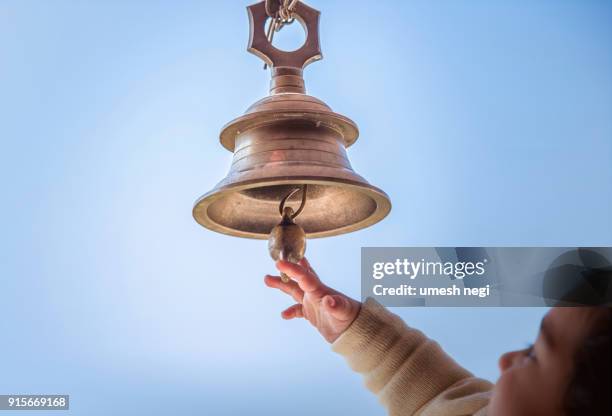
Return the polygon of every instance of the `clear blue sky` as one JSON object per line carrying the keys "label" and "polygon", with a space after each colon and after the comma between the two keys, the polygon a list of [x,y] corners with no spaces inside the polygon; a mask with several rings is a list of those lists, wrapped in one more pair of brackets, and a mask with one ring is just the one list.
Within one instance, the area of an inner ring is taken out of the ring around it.
{"label": "clear blue sky", "polygon": [[[2,237],[0,241],[1,393],[68,393],[74,415],[235,415],[385,414],[360,380],[304,321],[282,322],[278,313],[291,302],[262,285],[263,274],[273,271],[264,242],[227,237],[204,230],[191,217],[192,202],[226,174],[232,156],[217,143],[220,127],[267,93],[269,77],[258,58],[245,52],[248,36],[247,1],[66,1],[0,0],[0,161]],[[360,246],[612,245],[612,3],[601,1],[309,1],[322,11],[321,38],[325,59],[306,69],[307,89],[359,124],[362,136],[348,153],[355,169],[389,194],[394,204],[392,214],[379,225],[350,235],[309,242],[308,256],[329,285],[358,296]],[[510,348],[521,348],[534,337],[543,309],[397,309],[406,321],[437,339],[459,362],[478,375],[495,380],[497,355]]]}

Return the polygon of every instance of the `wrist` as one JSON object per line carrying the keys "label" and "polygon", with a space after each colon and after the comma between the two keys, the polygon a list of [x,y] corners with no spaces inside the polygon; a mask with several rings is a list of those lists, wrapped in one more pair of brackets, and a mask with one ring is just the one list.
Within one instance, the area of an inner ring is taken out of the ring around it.
{"label": "wrist", "polygon": [[341,336],[348,330],[358,317],[362,306],[361,302],[355,300],[347,297],[350,312],[348,315],[347,319],[342,322],[338,329],[340,329],[331,337],[327,338],[328,342],[332,344]]}

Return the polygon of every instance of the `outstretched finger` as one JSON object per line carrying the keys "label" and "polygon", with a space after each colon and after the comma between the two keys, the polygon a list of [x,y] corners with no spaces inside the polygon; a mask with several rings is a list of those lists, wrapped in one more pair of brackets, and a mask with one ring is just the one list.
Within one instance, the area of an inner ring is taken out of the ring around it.
{"label": "outstretched finger", "polygon": [[286,274],[296,281],[301,289],[305,292],[311,292],[320,289],[321,283],[316,275],[307,269],[300,265],[281,260],[280,260],[275,264],[278,270]]}
{"label": "outstretched finger", "polygon": [[282,312],[281,315],[282,318],[288,320],[296,318],[303,318],[304,316],[303,312],[303,308],[301,304],[295,304]]}
{"label": "outstretched finger", "polygon": [[308,271],[309,271],[314,274],[317,275],[316,273],[305,256],[298,262],[299,265],[303,267]]}
{"label": "outstretched finger", "polygon": [[266,275],[264,279],[265,284],[269,287],[278,289],[287,294],[291,296],[296,302],[301,303],[305,294],[295,281],[283,282],[281,278],[277,276]]}

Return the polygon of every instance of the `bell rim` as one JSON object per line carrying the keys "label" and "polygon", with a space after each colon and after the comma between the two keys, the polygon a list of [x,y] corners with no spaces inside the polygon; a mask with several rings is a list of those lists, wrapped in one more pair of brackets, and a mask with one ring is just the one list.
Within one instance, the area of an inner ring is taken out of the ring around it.
{"label": "bell rim", "polygon": [[[266,181],[254,180],[234,183],[214,189],[197,199],[192,210],[192,216],[198,224],[212,231],[231,236],[245,238],[264,240],[269,238],[269,234],[264,234],[238,230],[224,226],[212,220],[206,213],[209,206],[218,199],[230,193],[265,186],[298,184],[319,185],[329,185],[336,186],[340,184],[357,189],[373,199],[376,203],[376,209],[371,215],[358,222],[331,230],[312,233],[306,233],[306,238],[311,239],[328,237],[340,235],[364,229],[381,221],[390,213],[392,206],[389,196],[381,189],[368,183],[358,182],[343,179],[333,178],[326,179],[319,177],[292,177],[290,178],[272,178]],[[201,211],[203,215],[197,215]]]}

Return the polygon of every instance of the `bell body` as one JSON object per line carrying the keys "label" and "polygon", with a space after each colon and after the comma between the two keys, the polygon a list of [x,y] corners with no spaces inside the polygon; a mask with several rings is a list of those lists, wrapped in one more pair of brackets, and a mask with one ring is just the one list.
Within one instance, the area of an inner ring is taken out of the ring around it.
{"label": "bell body", "polygon": [[[255,103],[244,115],[225,126],[221,133],[221,144],[234,153],[229,173],[215,188],[197,201],[193,211],[196,221],[209,229],[235,236],[266,239],[279,220],[277,207],[281,199],[297,186],[307,184],[308,203],[296,221],[304,230],[308,238],[324,237],[354,231],[378,222],[387,215],[391,207],[388,196],[381,190],[371,185],[362,177],[353,171],[347,156],[346,148],[356,141],[358,134],[357,127],[350,119],[335,113],[322,101],[302,93],[277,93]],[[289,203],[299,200],[297,194]]]}

